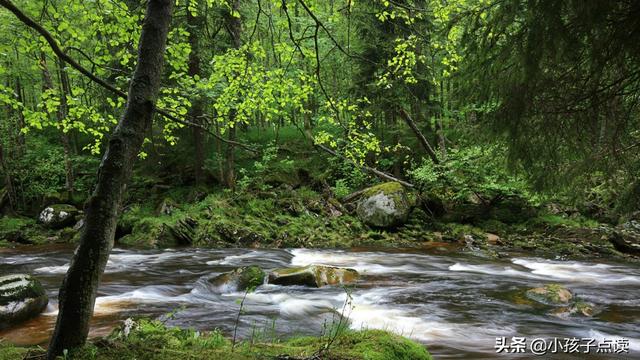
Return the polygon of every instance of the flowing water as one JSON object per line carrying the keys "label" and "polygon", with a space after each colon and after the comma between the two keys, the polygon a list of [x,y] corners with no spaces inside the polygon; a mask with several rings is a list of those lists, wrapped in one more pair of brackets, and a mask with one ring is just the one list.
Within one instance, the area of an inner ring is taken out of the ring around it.
{"label": "flowing water", "polygon": [[[481,359],[514,358],[514,354],[496,354],[496,337],[559,338],[630,339],[630,352],[622,355],[597,355],[590,358],[640,358],[640,268],[637,264],[551,260],[517,255],[500,260],[488,259],[458,253],[433,251],[325,250],[298,249],[280,250],[230,249],[172,249],[153,251],[113,249],[97,299],[92,335],[103,335],[126,317],[144,315],[156,317],[172,312],[168,324],[205,330],[219,328],[227,334],[232,334],[243,292],[229,292],[210,286],[206,279],[239,266],[258,265],[267,270],[279,267],[319,264],[356,268],[363,276],[348,296],[344,288],[330,287],[317,289],[264,285],[247,295],[237,332],[244,338],[298,335],[319,335],[328,324],[337,319],[336,313],[343,313],[349,317],[352,329],[377,328],[394,331],[426,344],[436,359]],[[18,327],[0,332],[0,337],[17,344],[45,344],[57,315],[56,299],[58,287],[67,268],[72,249],[51,247],[31,247],[0,252],[0,274],[24,272],[33,274],[43,282],[51,299],[47,310],[40,316]],[[595,304],[596,315],[590,318],[577,316],[561,317],[549,315],[548,310],[533,307],[516,295],[522,290],[551,282],[563,284],[585,301]]]}

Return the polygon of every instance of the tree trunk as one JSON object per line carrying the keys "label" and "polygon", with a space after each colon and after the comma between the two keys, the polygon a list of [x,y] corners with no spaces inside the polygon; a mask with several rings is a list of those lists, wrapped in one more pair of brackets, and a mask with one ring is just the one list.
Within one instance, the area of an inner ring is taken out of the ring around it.
{"label": "tree trunk", "polygon": [[[16,205],[16,194],[11,176],[11,174],[7,165],[5,157],[4,156],[3,145],[0,141],[0,169],[4,175],[4,187],[6,191],[7,200],[9,205],[9,211],[11,214],[15,213]],[[4,201],[3,197],[0,191],[0,212],[4,206]]]}
{"label": "tree trunk", "polygon": [[[25,143],[25,139],[24,135],[21,130],[25,127],[25,120],[24,115],[21,110],[17,110],[17,122],[16,126],[17,130],[15,141],[16,145],[15,147],[16,157],[20,157],[24,152]],[[22,104],[26,107],[24,99],[22,87],[20,78],[16,77],[15,82],[16,80],[15,88],[16,96],[16,100]]]}
{"label": "tree trunk", "polygon": [[[56,115],[58,124],[58,128],[60,132],[60,140],[63,146],[65,173],[65,188],[70,199],[73,195],[74,179],[72,163],[70,158],[71,150],[69,134],[64,132],[64,127],[63,123],[68,113],[68,108],[66,96],[69,94],[70,88],[63,63],[58,61],[61,86],[60,97],[60,103]],[[40,57],[40,66],[42,71],[43,83],[43,91],[55,89],[54,88],[53,80],[49,71],[44,52],[41,52]]]}
{"label": "tree trunk", "polygon": [[[225,14],[225,20],[229,34],[230,35],[233,48],[237,49],[241,47],[241,35],[242,27],[241,18],[233,16],[233,13],[239,13],[240,0],[234,0],[231,7],[231,10]],[[227,143],[226,152],[226,186],[234,190],[235,186],[235,147],[233,143]],[[236,115],[236,111],[232,110],[229,115],[229,120],[228,139],[233,142],[236,140],[236,132],[237,124],[234,124]]]}
{"label": "tree trunk", "polygon": [[216,133],[217,137],[215,145],[216,145],[217,160],[219,172],[218,178],[219,177],[220,184],[226,184],[225,170],[223,165],[222,158],[223,155],[222,150],[222,136],[219,122],[215,120]]}
{"label": "tree trunk", "polygon": [[80,243],[74,254],[60,290],[59,299],[59,312],[55,329],[48,350],[47,358],[52,360],[66,349],[71,349],[80,346],[86,341],[99,283],[113,245],[118,212],[127,183],[131,176],[133,165],[141,148],[144,135],[151,126],[162,73],[163,58],[173,5],[172,0],[149,0],[140,38],[137,63],[129,89],[128,100],[124,113],[110,139],[98,171],[96,188],[85,206],[85,225],[82,231]]}
{"label": "tree trunk", "polygon": [[[196,76],[201,76],[199,39],[197,33],[202,27],[202,19],[200,15],[195,16],[187,9],[187,23],[189,30],[189,42],[191,49],[188,62],[188,73],[192,78]],[[205,133],[201,127],[193,127],[194,155],[194,174],[196,186],[204,184],[205,138]],[[203,113],[203,101],[199,95],[194,101],[190,110],[190,117],[195,124],[203,125],[202,117]]]}
{"label": "tree trunk", "polygon": [[[228,143],[226,147],[226,151],[225,155],[226,159],[225,176],[226,176],[225,181],[227,187],[231,189],[235,189],[235,147],[232,143]],[[228,129],[228,139],[231,141],[235,141],[236,137],[236,128],[237,127],[233,126]]]}
{"label": "tree trunk", "polygon": [[61,130],[61,141],[63,145],[65,168],[65,177],[66,181],[65,183],[69,198],[73,198],[74,188],[74,177],[73,166],[71,160],[72,150],[70,138],[68,130],[65,133],[63,122],[68,114],[68,109],[67,96],[72,96],[68,75],[65,69],[65,66],[62,60],[58,59],[58,66],[61,88],[60,104],[58,118]]}
{"label": "tree trunk", "polygon": [[[450,110],[450,103],[445,103],[444,99],[444,89],[442,79],[440,85],[440,104],[441,110],[439,115],[436,120],[436,130],[438,142],[438,146],[441,153],[442,159],[446,159],[447,155],[446,143],[446,139],[444,134],[443,119],[445,115],[445,108],[445,104],[449,104],[446,108],[448,110]],[[450,91],[448,91],[447,94],[450,100]],[[450,87],[447,88],[450,90]]]}

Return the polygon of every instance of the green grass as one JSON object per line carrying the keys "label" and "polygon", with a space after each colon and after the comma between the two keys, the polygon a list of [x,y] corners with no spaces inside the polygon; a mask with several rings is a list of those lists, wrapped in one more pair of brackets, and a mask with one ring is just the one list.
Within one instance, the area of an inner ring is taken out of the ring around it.
{"label": "green grass", "polygon": [[[217,331],[202,333],[191,330],[165,327],[160,321],[139,320],[126,337],[120,327],[109,337],[95,340],[81,348],[67,354],[69,359],[86,360],[119,360],[126,359],[149,360],[195,359],[200,360],[238,360],[288,358],[292,359],[308,357],[322,351],[322,359],[343,360],[430,360],[431,356],[424,346],[403,337],[385,331],[377,330],[354,331],[346,330],[339,333],[336,338],[318,337],[297,337],[282,341],[260,342],[244,341],[233,346],[232,342]],[[0,360],[21,358],[29,350],[37,352],[39,350],[0,345]]]}

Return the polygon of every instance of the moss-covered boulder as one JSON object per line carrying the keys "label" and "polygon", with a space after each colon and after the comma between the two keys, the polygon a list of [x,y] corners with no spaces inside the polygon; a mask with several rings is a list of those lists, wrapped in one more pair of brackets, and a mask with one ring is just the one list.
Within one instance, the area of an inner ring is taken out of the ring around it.
{"label": "moss-covered boulder", "polygon": [[353,269],[314,265],[309,265],[311,266],[276,269],[269,273],[269,277],[268,282],[272,284],[289,286],[296,285],[314,287],[318,288],[328,285],[338,285],[354,283],[358,279],[359,275],[357,271]]}
{"label": "moss-covered boulder", "polygon": [[60,229],[65,227],[72,226],[76,223],[76,217],[79,213],[79,211],[75,206],[67,204],[52,204],[43,209],[38,216],[38,221],[44,226],[51,229]]}
{"label": "moss-covered boulder", "polygon": [[526,296],[530,299],[546,305],[550,305],[554,306],[565,305],[570,304],[574,296],[569,290],[558,284],[548,284],[542,287],[533,288],[526,291]]}
{"label": "moss-covered boulder", "polygon": [[399,182],[388,182],[368,188],[364,191],[357,205],[356,211],[360,220],[370,226],[378,228],[392,228],[404,224],[407,220],[410,210],[410,203],[405,189]]}
{"label": "moss-covered boulder", "polygon": [[241,267],[229,272],[223,273],[209,280],[211,284],[225,291],[242,291],[262,285],[266,274],[259,266],[248,266],[246,267]]}
{"label": "moss-covered boulder", "polygon": [[617,250],[621,252],[637,256],[640,256],[640,221],[631,220],[617,226],[608,239],[615,248]]}
{"label": "moss-covered boulder", "polygon": [[26,274],[14,274],[0,277],[0,329],[7,328],[36,316],[42,312],[46,307],[48,302],[48,298],[45,291],[40,282],[31,276]]}

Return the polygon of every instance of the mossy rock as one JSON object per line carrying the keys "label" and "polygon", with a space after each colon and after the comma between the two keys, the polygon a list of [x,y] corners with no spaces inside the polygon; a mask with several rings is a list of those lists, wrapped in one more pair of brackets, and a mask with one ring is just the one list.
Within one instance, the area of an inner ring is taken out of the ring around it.
{"label": "mossy rock", "polygon": [[256,288],[264,283],[265,273],[259,266],[248,266],[246,267],[241,267],[237,268],[232,271],[221,274],[209,280],[211,284],[223,290],[223,292],[228,291],[244,291],[248,289]]}
{"label": "mossy rock", "polygon": [[51,204],[41,211],[38,217],[38,221],[47,228],[52,229],[59,229],[74,225],[76,217],[79,213],[79,211],[75,206],[67,204]]}
{"label": "mossy rock", "polygon": [[0,218],[0,240],[5,240],[9,242],[27,244],[32,244],[40,242],[42,236],[38,236],[36,229],[40,229],[36,225],[35,220],[24,217],[7,217],[9,216]]}
{"label": "mossy rock", "polygon": [[407,193],[402,185],[397,182],[389,182],[377,185],[364,190],[357,205],[356,211],[358,216],[361,221],[370,226],[378,228],[391,228],[399,226],[406,222],[409,214],[411,205]]}
{"label": "mossy rock", "polygon": [[359,277],[358,272],[353,269],[314,265],[309,265],[311,266],[276,269],[269,273],[269,283],[277,285],[283,285],[287,286],[296,285],[314,287],[319,288],[328,285],[341,285],[354,283]]}
{"label": "mossy rock", "polygon": [[48,298],[44,289],[39,281],[31,276],[26,274],[14,274],[0,277],[0,329],[12,326],[36,316],[42,312],[46,307],[48,302]]}
{"label": "mossy rock", "polygon": [[542,287],[533,288],[526,291],[526,296],[530,299],[538,302],[543,304],[555,306],[561,305],[565,305],[570,304],[574,296],[571,291],[558,284],[548,284]]}

